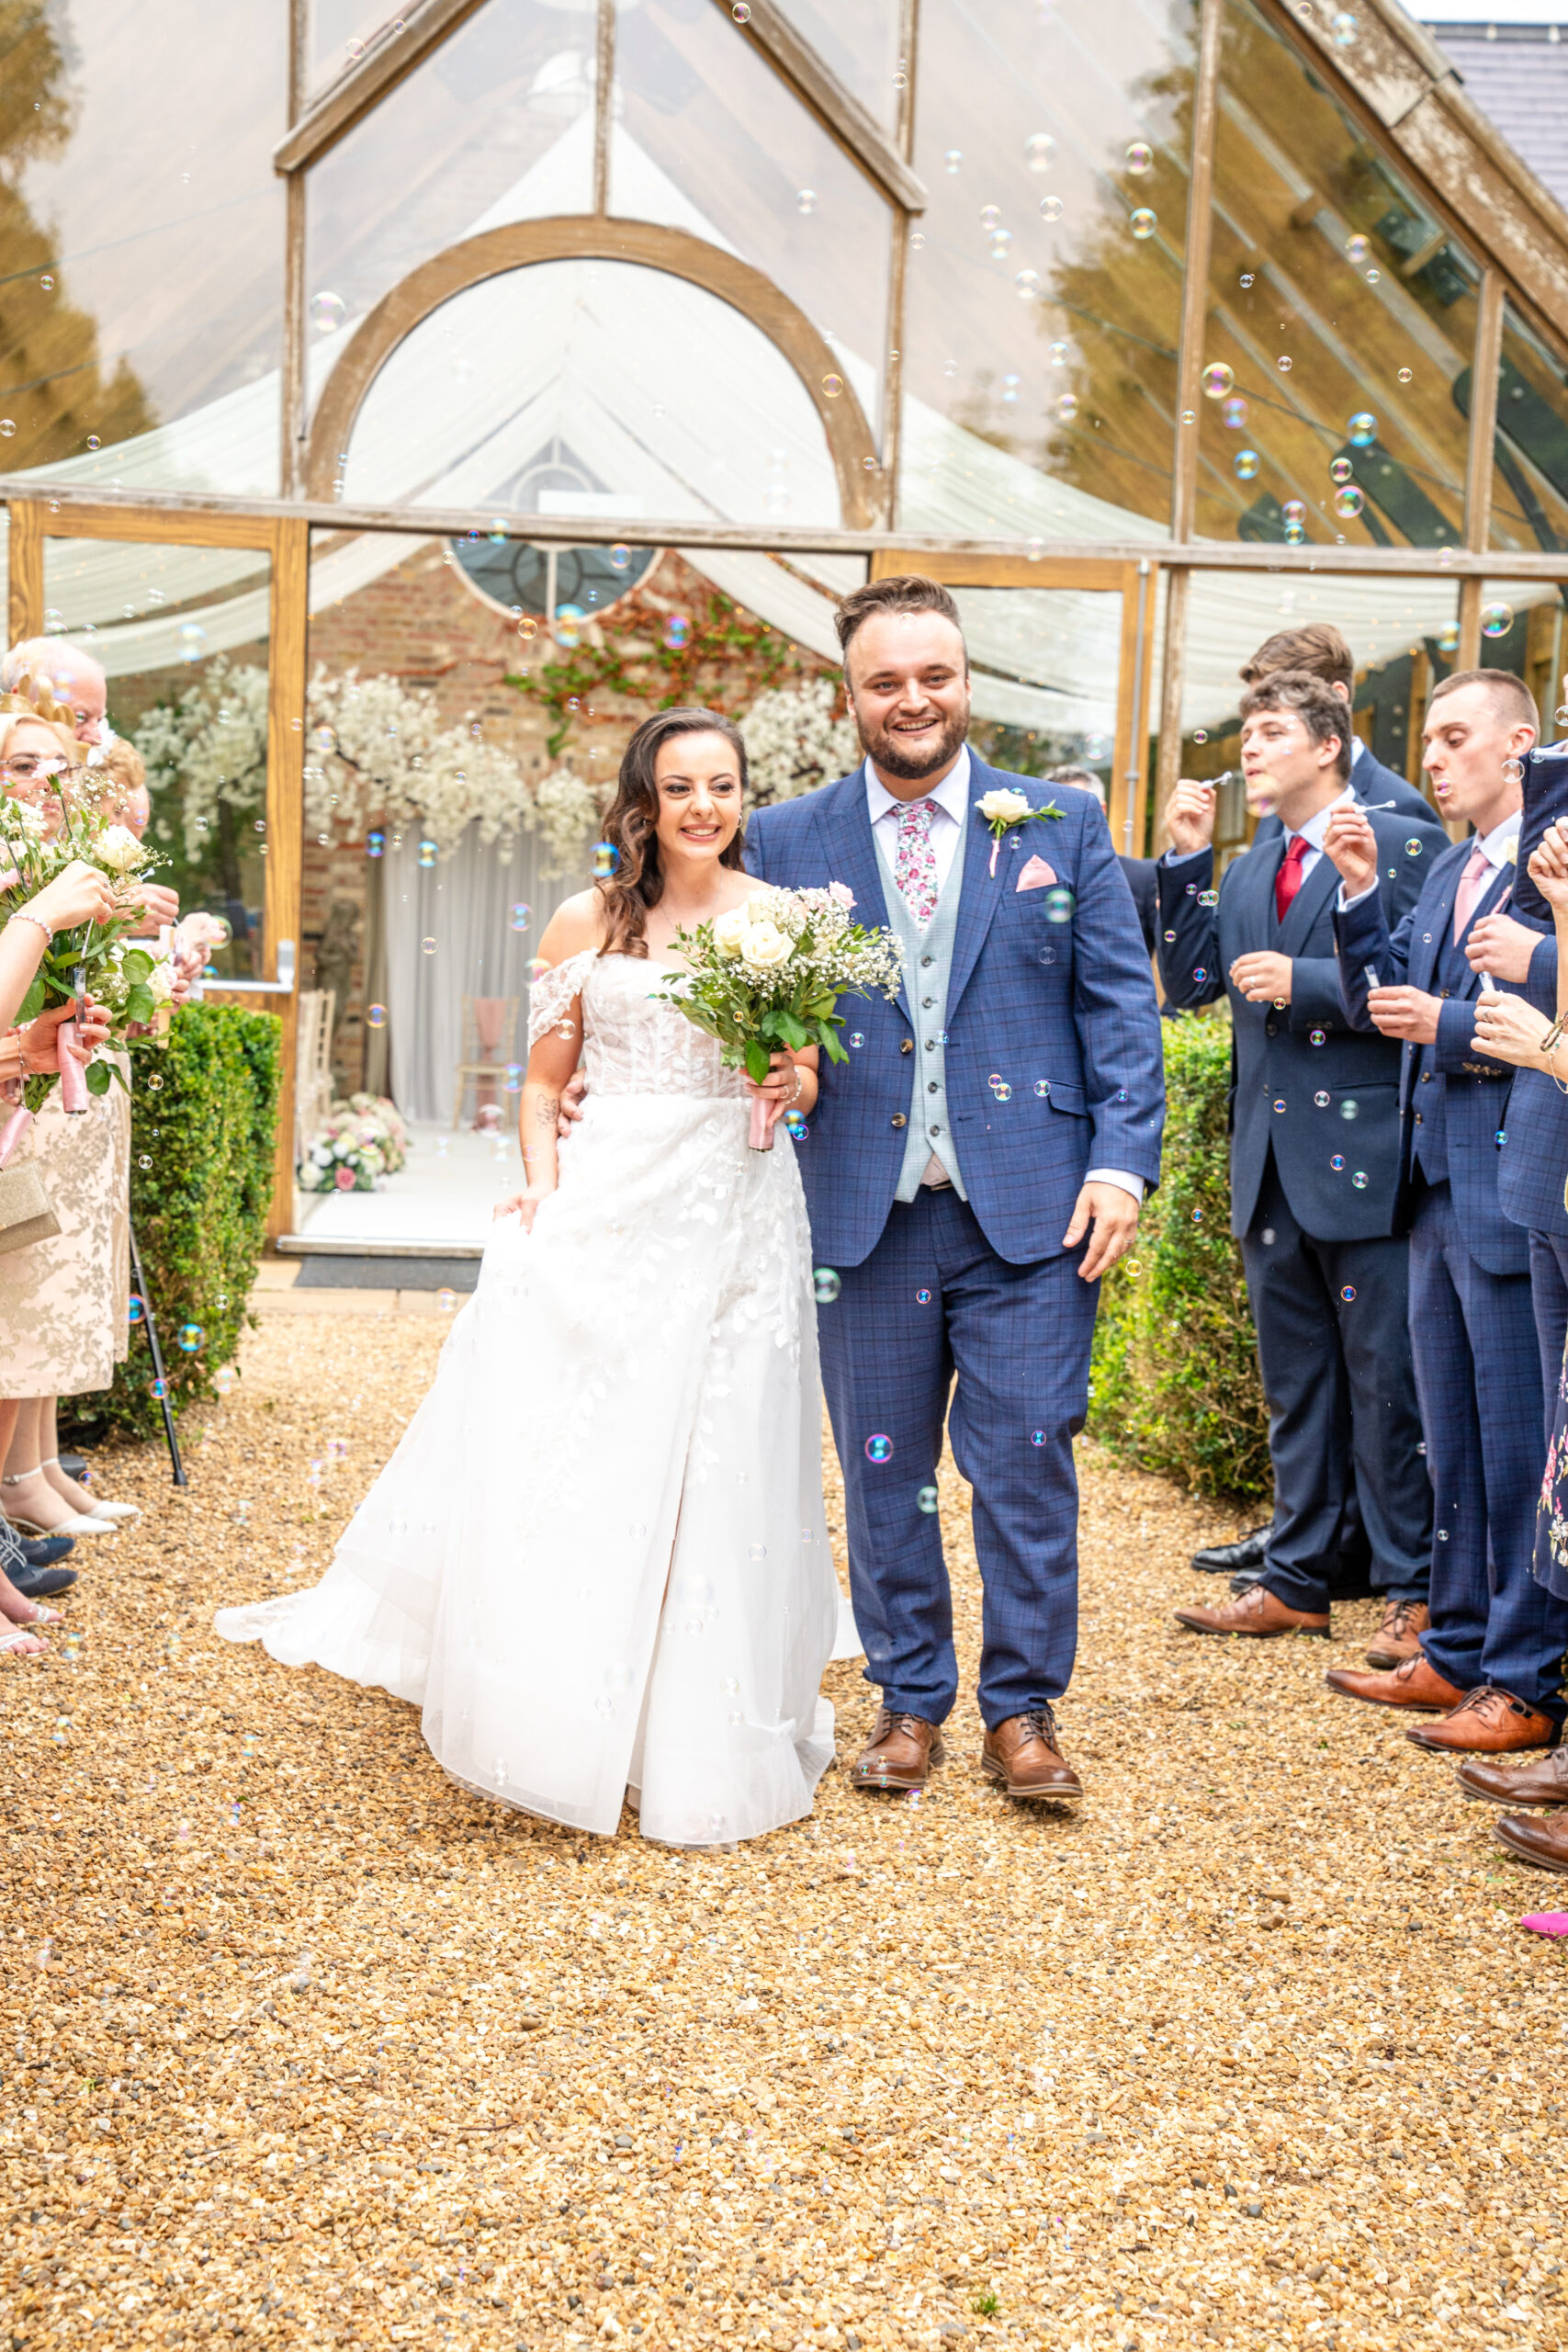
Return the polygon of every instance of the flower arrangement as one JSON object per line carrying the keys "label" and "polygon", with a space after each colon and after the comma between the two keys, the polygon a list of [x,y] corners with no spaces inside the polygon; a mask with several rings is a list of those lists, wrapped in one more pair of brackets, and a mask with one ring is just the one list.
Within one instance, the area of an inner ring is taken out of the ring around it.
{"label": "flower arrangement", "polygon": [[739,724],[747,750],[750,803],[762,807],[792,798],[849,774],[860,760],[861,745],[852,718],[833,715],[840,691],[836,680],[823,676],[795,688],[773,688],[759,695]]}
{"label": "flower arrangement", "polygon": [[406,1163],[408,1142],[405,1124],[389,1100],[360,1091],[333,1104],[324,1125],[311,1140],[297,1177],[302,1191],[372,1192]]}
{"label": "flower arrangement", "polygon": [[[657,992],[722,1045],[726,1067],[744,1068],[755,1084],[766,1079],[773,1052],[817,1044],[833,1062],[849,1060],[838,1034],[843,1023],[837,1008],[841,995],[880,991],[892,1001],[901,978],[901,945],[890,929],[867,930],[852,922],[853,895],[837,882],[820,889],[764,888],[713,922],[677,934],[672,945],[689,967],[670,990]],[[764,1102],[753,1102],[750,1140],[753,1149],[773,1148]]]}

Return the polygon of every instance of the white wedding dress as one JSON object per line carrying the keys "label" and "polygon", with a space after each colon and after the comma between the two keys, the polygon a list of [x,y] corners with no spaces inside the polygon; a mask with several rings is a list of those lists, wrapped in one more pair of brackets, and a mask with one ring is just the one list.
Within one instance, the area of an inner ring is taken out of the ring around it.
{"label": "white wedding dress", "polygon": [[[792,1148],[748,1148],[748,1095],[713,1041],[651,994],[672,976],[649,961],[585,952],[550,972],[533,991],[529,1042],[580,1006],[589,1086],[582,1117],[560,1152],[560,1182],[526,1234],[515,1216],[499,1221],[425,1398],[311,1591],[218,1614],[218,1632],[422,1705],[424,1737],[447,1773],[473,1792],[586,1831],[613,1835],[630,1788],[647,1837],[681,1845],[730,1844],[805,1816],[833,1751],[833,1714],[818,1684],[840,1635],[840,1598],[826,1535],[820,1475],[820,1408],[807,1219]],[[846,1603],[843,1656],[858,1648]]]}

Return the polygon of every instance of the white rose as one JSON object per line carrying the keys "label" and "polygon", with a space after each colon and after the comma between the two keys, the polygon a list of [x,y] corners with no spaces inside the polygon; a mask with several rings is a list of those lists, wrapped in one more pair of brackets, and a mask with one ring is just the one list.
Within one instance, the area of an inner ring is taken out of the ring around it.
{"label": "white rose", "polygon": [[172,966],[166,961],[154,962],[152,972],[146,976],[145,984],[151,992],[156,1004],[166,1004],[172,1001],[175,986],[175,976]]}
{"label": "white rose", "polygon": [[1000,788],[987,792],[978,803],[979,811],[987,822],[1000,820],[1014,821],[1027,818],[1033,813],[1027,795],[1009,788]]}
{"label": "white rose", "polygon": [[767,967],[782,965],[792,955],[794,943],[772,922],[765,919],[750,926],[745,944],[746,960],[756,966]]}
{"label": "white rose", "polygon": [[854,894],[843,883],[835,881],[830,883],[828,887],[829,897],[841,908],[847,910],[852,908],[855,903]]}
{"label": "white rose", "polygon": [[720,954],[729,957],[739,956],[746,944],[750,923],[745,908],[732,909],[716,920],[714,926],[715,944]]}
{"label": "white rose", "polygon": [[106,829],[96,845],[95,862],[112,872],[121,874],[131,872],[142,864],[146,854],[141,842],[130,829],[119,825],[111,825]]}

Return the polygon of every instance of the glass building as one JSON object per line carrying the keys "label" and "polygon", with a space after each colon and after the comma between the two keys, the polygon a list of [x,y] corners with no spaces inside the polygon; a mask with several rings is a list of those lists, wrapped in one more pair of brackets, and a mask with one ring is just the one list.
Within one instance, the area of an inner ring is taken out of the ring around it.
{"label": "glass building", "polygon": [[[363,1078],[433,1119],[454,1062],[515,1056],[479,1001],[514,1004],[539,915],[588,869],[555,871],[527,820],[433,842],[429,820],[364,830],[378,766],[319,710],[376,673],[443,724],[448,809],[455,736],[492,742],[525,702],[538,726],[506,755],[526,782],[614,768],[592,732],[663,684],[716,692],[721,644],[766,682],[831,675],[833,598],[871,572],[921,568],[954,587],[975,658],[978,740],[998,763],[1035,771],[1071,757],[1105,777],[1119,846],[1145,850],[1175,775],[1223,774],[1234,755],[1238,663],[1289,622],[1334,619],[1357,652],[1356,728],[1389,764],[1416,775],[1424,695],[1444,668],[1487,660],[1525,676],[1549,726],[1562,694],[1568,492],[1568,218],[1470,102],[1447,57],[1391,0],[1337,11],[1322,0],[228,0],[220,37],[194,0],[125,12],[104,0],[23,0],[0,83],[0,426],[11,636],[91,640],[124,730],[165,713],[161,828],[186,896],[233,910],[235,987],[299,970],[337,989],[340,1082]],[[420,951],[443,927],[491,943],[464,971]]]}

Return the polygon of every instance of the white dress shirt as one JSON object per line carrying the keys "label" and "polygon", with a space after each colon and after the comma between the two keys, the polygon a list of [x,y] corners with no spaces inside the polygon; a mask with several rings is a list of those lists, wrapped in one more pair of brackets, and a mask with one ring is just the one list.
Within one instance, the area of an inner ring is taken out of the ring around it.
{"label": "white dress shirt", "polygon": [[[947,776],[917,797],[928,798],[934,808],[929,835],[935,864],[938,893],[944,888],[969,820],[973,763],[966,744]],[[879,839],[889,867],[895,874],[901,812],[908,803],[887,790],[868,755],[864,763],[868,812],[874,838]],[[1111,1183],[1141,1202],[1145,1192],[1144,1179],[1129,1172],[1107,1169],[1090,1169],[1084,1181]],[[922,1182],[944,1186],[949,1179],[934,1157]]]}

